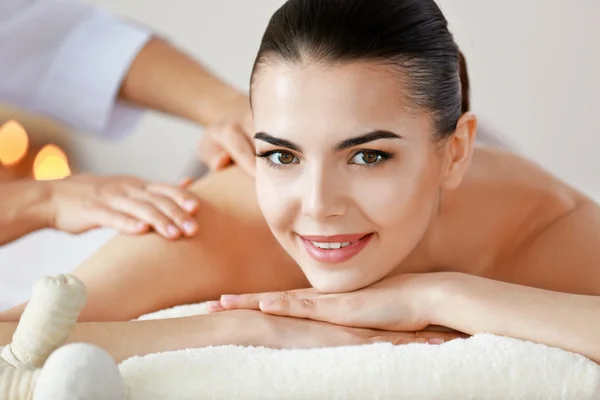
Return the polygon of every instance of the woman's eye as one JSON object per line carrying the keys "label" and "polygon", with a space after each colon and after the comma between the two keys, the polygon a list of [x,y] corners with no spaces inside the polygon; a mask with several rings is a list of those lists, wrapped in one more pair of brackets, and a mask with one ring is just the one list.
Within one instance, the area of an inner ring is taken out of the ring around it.
{"label": "woman's eye", "polygon": [[378,152],[374,151],[359,151],[351,160],[350,164],[373,164],[382,160],[383,159],[382,155]]}
{"label": "woman's eye", "polygon": [[269,161],[273,163],[273,164],[284,165],[295,163],[298,161],[296,157],[292,154],[288,152],[284,152],[278,151],[279,152],[274,152],[269,155],[268,157]]}

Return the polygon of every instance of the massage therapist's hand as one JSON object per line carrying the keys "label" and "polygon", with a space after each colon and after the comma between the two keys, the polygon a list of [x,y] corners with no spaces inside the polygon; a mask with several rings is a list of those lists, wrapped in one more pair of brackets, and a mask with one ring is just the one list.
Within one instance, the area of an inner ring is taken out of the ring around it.
{"label": "massage therapist's hand", "polygon": [[207,127],[204,131],[203,137],[198,147],[198,158],[213,171],[219,171],[233,164],[240,166],[245,172],[253,176],[255,169],[255,154],[252,142],[253,128],[253,121],[248,96],[241,95],[231,105],[226,114],[220,117],[219,121]]}
{"label": "massage therapist's hand", "polygon": [[256,309],[272,315],[287,316],[322,321],[349,327],[380,329],[390,331],[419,331],[432,324],[431,317],[439,297],[438,285],[442,274],[405,274],[384,279],[368,287],[353,292],[336,294],[322,294],[312,289],[282,292],[240,295],[223,295],[219,302],[211,303],[211,309]]}
{"label": "massage therapist's hand", "polygon": [[304,319],[268,315],[259,311],[249,310],[234,310],[230,311],[216,312],[209,314],[209,318],[220,318],[222,323],[218,325],[227,330],[222,335],[231,337],[233,342],[227,343],[249,346],[259,346],[282,349],[315,348],[371,344],[379,342],[388,342],[396,345],[412,343],[420,343],[439,344],[455,338],[459,335],[453,332],[392,332],[348,327]]}
{"label": "massage therapist's hand", "polygon": [[164,184],[148,183],[134,177],[106,177],[90,175],[75,175],[65,179],[38,183],[49,185],[49,211],[50,227],[72,233],[81,233],[101,226],[114,228],[125,233],[134,234],[144,233],[152,229],[166,238],[174,239],[184,236],[193,236],[199,228],[193,215],[197,210],[199,203],[195,195],[184,188]]}

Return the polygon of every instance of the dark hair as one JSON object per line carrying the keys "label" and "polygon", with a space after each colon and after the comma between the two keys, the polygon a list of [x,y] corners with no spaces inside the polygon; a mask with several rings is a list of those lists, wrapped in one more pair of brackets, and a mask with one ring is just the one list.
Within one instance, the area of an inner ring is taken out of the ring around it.
{"label": "dark hair", "polygon": [[288,0],[272,16],[264,34],[252,72],[253,80],[256,72],[262,65],[274,61],[298,63],[308,60],[315,62],[347,62],[364,60],[378,62],[400,70],[407,76],[404,80],[408,86],[407,98],[415,108],[423,108],[431,112],[436,128],[435,138],[443,138],[453,133],[462,110],[461,86],[459,80],[459,51],[442,13],[434,0]]}
{"label": "dark hair", "polygon": [[470,85],[466,59],[463,53],[459,51],[459,63],[460,77],[462,100],[461,109],[462,113],[470,112]]}

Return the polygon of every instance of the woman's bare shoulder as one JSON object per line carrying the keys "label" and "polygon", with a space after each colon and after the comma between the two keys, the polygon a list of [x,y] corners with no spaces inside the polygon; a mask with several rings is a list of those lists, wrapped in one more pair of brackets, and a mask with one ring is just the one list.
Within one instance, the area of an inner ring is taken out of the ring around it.
{"label": "woman's bare shoulder", "polygon": [[583,194],[534,161],[516,153],[494,148],[477,148],[474,154],[471,168],[465,179],[465,187],[477,191],[489,201],[500,201],[514,208],[525,208],[532,207],[536,210],[547,213],[550,218],[572,211],[574,208],[592,201]]}
{"label": "woman's bare shoulder", "polygon": [[[479,263],[481,270],[487,270],[496,275],[496,267],[502,265],[525,244],[531,241],[556,221],[583,206],[592,202],[579,192],[534,162],[516,154],[491,148],[476,148],[471,167],[460,187],[447,195],[447,202],[454,226],[464,226],[461,235],[466,240],[478,244],[477,248],[486,248],[485,254],[474,253],[472,260]],[[463,221],[470,221],[467,226]]]}

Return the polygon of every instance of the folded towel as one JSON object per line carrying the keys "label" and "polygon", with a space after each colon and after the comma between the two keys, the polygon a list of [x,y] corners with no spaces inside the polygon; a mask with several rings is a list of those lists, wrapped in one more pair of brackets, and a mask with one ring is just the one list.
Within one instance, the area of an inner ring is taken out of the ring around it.
{"label": "folded towel", "polygon": [[[573,399],[580,400],[600,398],[600,366],[582,356],[547,346],[488,334],[480,334],[467,339],[457,339],[441,345],[414,344],[397,346],[383,343],[362,346],[299,350],[276,350],[258,347],[222,346],[162,353],[127,359],[120,366],[129,400],[240,399],[465,399]],[[205,313],[204,304],[176,308],[145,316],[139,319],[155,319],[187,316]]]}

